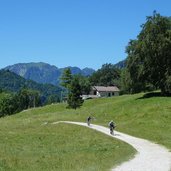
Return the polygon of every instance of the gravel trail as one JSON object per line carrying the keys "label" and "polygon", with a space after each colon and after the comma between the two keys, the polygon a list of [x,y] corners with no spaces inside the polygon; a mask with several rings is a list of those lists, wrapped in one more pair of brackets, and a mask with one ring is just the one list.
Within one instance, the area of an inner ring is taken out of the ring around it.
{"label": "gravel trail", "polygon": [[114,168],[112,168],[112,171],[171,171],[171,152],[163,146],[156,144],[144,139],[134,137],[117,131],[114,131],[114,135],[110,135],[109,130],[108,128],[101,126],[92,124],[88,127],[86,123],[79,122],[61,121],[59,122],[55,122],[52,124],[62,123],[66,123],[79,125],[84,126],[91,128],[108,135],[114,138],[116,138],[125,142],[129,144],[134,147],[137,151],[137,153],[134,158],[122,163],[122,164]]}

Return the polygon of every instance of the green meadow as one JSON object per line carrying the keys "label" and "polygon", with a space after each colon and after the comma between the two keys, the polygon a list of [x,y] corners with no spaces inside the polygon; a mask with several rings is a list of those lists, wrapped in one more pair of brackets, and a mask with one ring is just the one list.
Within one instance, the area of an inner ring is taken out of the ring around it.
{"label": "green meadow", "polygon": [[117,125],[117,130],[124,132],[137,137],[141,137],[162,145],[171,150],[171,98],[158,96],[154,97],[144,97],[143,93],[140,94],[130,95],[125,95],[117,97],[94,99],[85,101],[82,107],[76,110],[66,109],[66,104],[54,104],[43,107],[28,110],[8,117],[0,118],[0,135],[1,139],[0,144],[0,170],[18,170],[36,170],[81,171],[105,171],[109,170],[114,166],[133,157],[136,152],[130,145],[91,129],[75,125],[62,123],[54,125],[50,123],[65,120],[86,122],[87,115],[92,115],[94,118],[91,123],[106,126],[111,119],[115,121]]}

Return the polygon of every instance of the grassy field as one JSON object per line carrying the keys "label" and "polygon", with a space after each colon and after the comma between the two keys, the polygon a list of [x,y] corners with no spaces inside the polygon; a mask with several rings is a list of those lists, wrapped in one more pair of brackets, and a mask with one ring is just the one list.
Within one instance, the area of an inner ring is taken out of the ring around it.
{"label": "grassy field", "polygon": [[[85,122],[88,115],[92,114],[95,118],[92,123],[107,126],[107,123],[112,119],[116,122],[118,131],[121,131],[135,136],[144,138],[163,145],[171,150],[171,97],[153,97],[145,98],[143,94],[137,94],[135,95],[126,95],[117,97],[96,99],[86,101],[80,109],[76,110],[66,109],[66,104],[58,104],[50,105],[45,107],[27,110],[15,115],[3,118],[0,119],[0,134],[1,138],[0,145],[0,170],[56,170],[63,171],[67,170],[90,171],[102,171],[109,170],[112,166],[130,158],[136,152],[129,145],[97,132],[80,126],[64,124],[51,125],[50,123],[62,120],[79,121]],[[45,122],[49,124],[44,125]]]}
{"label": "grassy field", "polygon": [[65,170],[78,171],[82,170],[93,171],[103,171],[117,163],[123,161],[122,156],[130,156],[133,150],[123,143],[112,139],[97,132],[79,126],[64,124],[59,124],[57,125],[49,125],[43,126],[37,125],[20,126],[18,125],[13,127],[7,134],[4,129],[4,133],[1,132],[0,153],[0,170],[17,170],[27,170],[31,171],[34,170],[38,171],[47,170],[57,170],[61,171]]}

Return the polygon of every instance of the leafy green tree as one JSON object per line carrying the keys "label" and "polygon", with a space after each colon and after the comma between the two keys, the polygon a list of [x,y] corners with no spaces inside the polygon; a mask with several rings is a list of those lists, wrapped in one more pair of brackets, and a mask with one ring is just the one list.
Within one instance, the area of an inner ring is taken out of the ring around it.
{"label": "leafy green tree", "polygon": [[48,104],[50,104],[60,102],[60,99],[58,95],[55,94],[53,95],[48,96],[47,103]]}
{"label": "leafy green tree", "polygon": [[19,101],[18,102],[19,106],[19,110],[22,110],[30,108],[29,107],[29,97],[27,89],[23,89],[18,93],[18,97]]}
{"label": "leafy green tree", "polygon": [[5,93],[2,95],[1,93],[0,104],[0,117],[8,115],[11,115],[17,112],[18,110],[17,96],[11,93]]}
{"label": "leafy green tree", "polygon": [[81,87],[82,94],[89,94],[89,93],[91,89],[91,85],[88,77],[83,76],[79,74],[80,75],[75,75],[72,77],[77,77],[79,81],[79,83]]}
{"label": "leafy green tree", "polygon": [[106,64],[102,65],[101,69],[98,70],[91,75],[93,76],[90,76],[90,81],[92,85],[108,86],[115,85],[119,86],[120,74],[120,70],[113,65],[111,64]]}
{"label": "leafy green tree", "polygon": [[19,109],[20,111],[24,109],[32,108],[33,107],[37,107],[41,105],[41,101],[40,96],[38,91],[27,89],[23,89],[18,93],[18,97],[19,101],[18,99]]}
{"label": "leafy green tree", "polygon": [[40,96],[38,92],[33,90],[23,89],[18,93],[14,94],[15,93],[5,93],[5,92],[0,94],[0,117],[3,116],[7,115],[11,115],[13,114],[32,107],[36,107],[41,105]]}
{"label": "leafy green tree", "polygon": [[171,69],[171,22],[168,17],[164,17],[154,11],[153,16],[147,17],[146,23],[142,25],[142,29],[140,33],[137,37],[137,40],[130,41],[126,51],[127,51],[128,55],[128,59],[127,68],[130,75],[130,80],[131,78],[133,92],[138,92],[142,90],[146,89],[147,86],[151,85],[157,88],[161,89],[162,94],[166,94],[171,93],[170,85]]}
{"label": "leafy green tree", "polygon": [[32,108],[33,107],[37,107],[41,105],[41,100],[40,96],[39,91],[34,90],[30,90],[28,91],[29,95],[29,107]]}
{"label": "leafy green tree", "polygon": [[127,94],[131,93],[131,81],[129,73],[126,68],[124,69],[122,69],[121,75],[121,79],[120,82],[121,80],[120,84],[121,88],[120,94]]}
{"label": "leafy green tree", "polygon": [[70,87],[70,89],[67,102],[68,103],[68,107],[71,108],[75,109],[80,107],[82,105],[83,101],[81,97],[82,93],[81,87],[79,83],[79,79],[76,77],[74,77],[71,82]]}
{"label": "leafy green tree", "polygon": [[125,76],[125,82],[130,93],[136,93],[144,90],[145,88],[146,83],[142,76],[141,72],[142,70],[142,63],[141,59],[137,50],[138,45],[138,41],[136,40],[131,40],[129,43],[128,47],[127,47],[126,51],[129,55],[127,61],[127,68],[124,70],[127,72]]}

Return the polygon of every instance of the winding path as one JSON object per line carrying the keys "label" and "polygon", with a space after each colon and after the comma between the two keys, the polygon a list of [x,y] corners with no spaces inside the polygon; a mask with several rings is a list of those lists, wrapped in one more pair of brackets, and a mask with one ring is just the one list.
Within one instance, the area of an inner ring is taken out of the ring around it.
{"label": "winding path", "polygon": [[88,127],[86,123],[79,122],[61,121],[59,122],[55,122],[52,124],[62,123],[66,123],[79,125],[84,126],[91,128],[118,139],[123,141],[133,146],[137,151],[137,153],[134,158],[128,161],[127,161],[120,165],[112,169],[112,171],[171,171],[171,152],[170,152],[164,147],[146,140],[139,138],[134,137],[117,131],[115,131],[115,135],[110,135],[109,130],[108,128],[101,126],[92,124]]}

